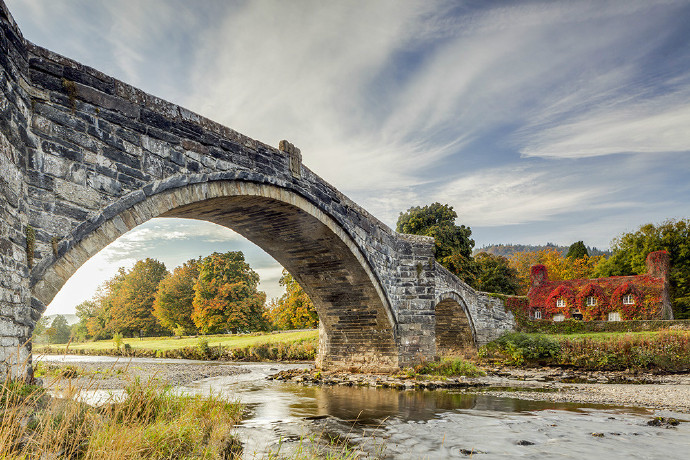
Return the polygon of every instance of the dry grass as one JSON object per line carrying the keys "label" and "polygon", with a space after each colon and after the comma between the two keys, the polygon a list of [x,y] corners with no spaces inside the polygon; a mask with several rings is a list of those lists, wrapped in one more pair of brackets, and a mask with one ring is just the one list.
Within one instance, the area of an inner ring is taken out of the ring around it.
{"label": "dry grass", "polygon": [[129,384],[122,398],[113,398],[105,404],[95,407],[77,401],[72,398],[50,398],[43,388],[6,380],[0,390],[0,404],[2,411],[0,422],[0,458],[17,458],[118,459],[237,458],[242,448],[231,432],[241,418],[242,408],[238,403],[211,396],[190,396],[174,394],[169,388],[150,383],[144,384],[136,380]]}

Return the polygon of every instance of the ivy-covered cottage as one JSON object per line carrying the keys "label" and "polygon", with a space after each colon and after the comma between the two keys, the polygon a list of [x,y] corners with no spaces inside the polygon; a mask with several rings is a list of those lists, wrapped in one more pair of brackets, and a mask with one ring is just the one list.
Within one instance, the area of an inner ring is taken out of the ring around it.
{"label": "ivy-covered cottage", "polygon": [[666,251],[650,252],[646,260],[647,271],[645,275],[625,276],[617,276],[605,278],[558,281],[549,281],[546,267],[542,265],[531,266],[531,286],[528,293],[529,303],[528,310],[531,318],[558,321],[570,318],[586,320],[618,321],[623,320],[672,319],[673,315],[670,302],[668,277],[670,260],[669,255]]}

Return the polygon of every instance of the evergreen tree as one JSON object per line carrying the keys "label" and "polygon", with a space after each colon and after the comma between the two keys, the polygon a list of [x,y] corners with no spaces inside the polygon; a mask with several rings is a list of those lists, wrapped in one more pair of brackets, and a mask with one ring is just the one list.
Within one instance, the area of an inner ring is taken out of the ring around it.
{"label": "evergreen tree", "polygon": [[70,328],[64,316],[58,314],[53,320],[50,327],[47,329],[46,333],[48,336],[50,343],[56,344],[60,344],[67,343],[70,337]]}
{"label": "evergreen tree", "polygon": [[577,241],[579,242],[574,243],[569,247],[568,252],[566,257],[573,260],[578,259],[589,256],[587,248],[582,241]]}

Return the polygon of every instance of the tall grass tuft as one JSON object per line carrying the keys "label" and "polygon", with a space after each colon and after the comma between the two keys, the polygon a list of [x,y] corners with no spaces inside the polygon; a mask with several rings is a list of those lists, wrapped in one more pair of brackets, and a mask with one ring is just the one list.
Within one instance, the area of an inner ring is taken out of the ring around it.
{"label": "tall grass tuft", "polygon": [[174,394],[169,388],[150,383],[144,384],[136,380],[127,387],[121,400],[112,399],[105,404],[95,407],[70,399],[50,398],[42,388],[6,380],[0,391],[0,401],[2,405],[2,417],[0,421],[0,458],[128,459],[133,458],[161,459],[184,458],[240,458],[242,445],[232,436],[233,428],[241,418],[241,405],[213,396],[191,396]]}

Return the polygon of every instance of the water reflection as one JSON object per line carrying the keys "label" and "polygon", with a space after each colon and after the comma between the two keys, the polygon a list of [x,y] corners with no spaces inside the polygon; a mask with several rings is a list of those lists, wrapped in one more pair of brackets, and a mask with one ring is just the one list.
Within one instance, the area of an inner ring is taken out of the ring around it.
{"label": "water reflection", "polygon": [[637,409],[501,398],[485,394],[470,394],[459,391],[403,391],[362,387],[312,387],[266,380],[267,375],[296,365],[247,364],[248,373],[204,379],[179,390],[184,392],[221,394],[242,401],[247,407],[246,419],[237,430],[245,445],[245,458],[262,458],[268,450],[287,449],[310,437],[347,439],[366,455],[392,459],[416,459],[479,458],[483,460],[521,458],[572,458],[639,459],[650,458],[685,459],[690,451],[690,422],[671,429],[647,426],[652,414],[685,418],[678,414]]}

